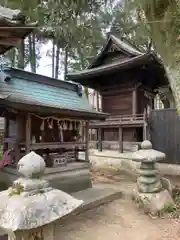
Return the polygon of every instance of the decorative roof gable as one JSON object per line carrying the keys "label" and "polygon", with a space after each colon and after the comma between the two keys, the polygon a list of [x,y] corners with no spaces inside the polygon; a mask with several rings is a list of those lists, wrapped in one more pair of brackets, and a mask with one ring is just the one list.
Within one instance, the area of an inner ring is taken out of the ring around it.
{"label": "decorative roof gable", "polygon": [[120,39],[113,35],[110,35],[108,39],[100,52],[88,68],[88,69],[96,67],[102,65],[106,57],[107,58],[110,54],[110,57],[113,53],[117,53],[118,57],[119,58],[124,59],[122,58],[126,59],[138,56],[141,56],[143,53],[134,46]]}
{"label": "decorative roof gable", "polygon": [[[121,81],[121,77],[117,78],[113,78],[113,74],[117,75],[123,73],[130,71],[134,69],[138,70],[141,79],[143,74],[144,81],[153,89],[163,85],[167,85],[168,83],[166,72],[162,63],[156,53],[152,51],[147,51],[145,52],[138,49],[134,46],[120,39],[113,35],[110,35],[104,46],[101,51],[88,68],[78,72],[70,73],[66,74],[66,79],[77,82],[85,86],[96,89],[101,89],[103,84],[108,84],[110,85],[118,79]],[[146,74],[149,77],[145,77]],[[146,79],[149,78],[149,80]]]}

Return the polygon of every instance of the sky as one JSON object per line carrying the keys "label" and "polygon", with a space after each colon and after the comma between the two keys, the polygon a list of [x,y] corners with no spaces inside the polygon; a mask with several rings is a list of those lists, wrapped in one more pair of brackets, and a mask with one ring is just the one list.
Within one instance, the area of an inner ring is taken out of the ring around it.
{"label": "sky", "polygon": [[[44,75],[50,77],[52,77],[52,59],[46,55],[48,49],[52,49],[52,43],[50,40],[48,43],[44,44],[41,45],[41,58],[39,62],[39,66],[36,71],[39,74]],[[96,106],[97,102],[93,100],[93,90],[91,89],[89,89],[89,102],[94,105],[95,108]],[[63,80],[64,78],[64,76],[63,72],[59,74],[59,79]],[[30,66],[29,64],[26,68],[27,71],[31,71]]]}
{"label": "sky", "polygon": [[46,56],[46,53],[49,48],[52,48],[52,43],[50,41],[46,44],[43,44],[42,48],[41,52],[42,50],[42,56],[40,60],[40,64],[39,62],[40,65],[37,71],[38,71],[39,74],[45,75],[51,77],[52,75],[52,71],[51,67],[52,61],[50,57]]}
{"label": "sky", "polygon": [[[52,62],[51,58],[47,56],[46,55],[48,49],[52,48],[52,44],[50,40],[48,43],[44,44],[42,44],[41,49],[41,58],[39,62],[39,66],[37,70],[37,73],[43,75],[51,77],[52,75],[52,70],[51,66]],[[30,67],[29,64],[26,68],[27,71],[30,71]]]}

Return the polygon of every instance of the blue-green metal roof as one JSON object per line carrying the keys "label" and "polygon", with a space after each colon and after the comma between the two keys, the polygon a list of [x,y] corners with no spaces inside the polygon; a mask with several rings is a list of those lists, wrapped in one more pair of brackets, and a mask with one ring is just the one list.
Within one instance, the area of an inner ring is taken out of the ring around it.
{"label": "blue-green metal roof", "polygon": [[[84,93],[80,96],[77,91],[78,85],[73,83],[63,81],[24,71],[19,69],[9,68],[5,67],[0,73],[0,98],[5,100],[6,102],[26,104],[30,105],[34,105],[56,109],[62,109],[81,112],[85,112],[93,114],[101,114],[96,111],[93,108],[89,103],[87,98]],[[6,75],[10,76],[10,81],[5,81],[4,79]]]}

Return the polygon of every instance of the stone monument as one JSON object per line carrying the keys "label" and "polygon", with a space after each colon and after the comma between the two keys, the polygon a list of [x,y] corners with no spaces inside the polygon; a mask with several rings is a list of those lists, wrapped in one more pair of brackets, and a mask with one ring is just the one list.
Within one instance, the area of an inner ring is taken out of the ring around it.
{"label": "stone monument", "polygon": [[173,202],[169,189],[166,189],[165,184],[162,183],[166,180],[164,179],[163,178],[163,182],[159,174],[158,170],[156,166],[156,163],[162,160],[166,157],[164,153],[152,149],[152,145],[150,141],[147,140],[141,143],[141,149],[136,152],[132,155],[132,160],[141,163],[139,171],[139,176],[137,179],[137,189],[134,190],[134,197],[136,201],[140,202],[143,206],[145,210],[153,215],[155,215],[167,205],[171,205],[174,203]]}
{"label": "stone monument", "polygon": [[0,233],[4,234],[4,232],[7,232],[9,236],[9,239],[15,238],[20,239],[35,239],[52,240],[54,239],[53,230],[53,223],[64,216],[70,213],[79,207],[83,202],[83,201],[75,199],[75,198],[64,192],[50,187],[48,181],[42,179],[41,177],[45,170],[45,163],[43,158],[34,152],[31,152],[22,158],[21,158],[18,164],[18,170],[22,177],[14,181],[13,185],[8,190],[0,192]]}

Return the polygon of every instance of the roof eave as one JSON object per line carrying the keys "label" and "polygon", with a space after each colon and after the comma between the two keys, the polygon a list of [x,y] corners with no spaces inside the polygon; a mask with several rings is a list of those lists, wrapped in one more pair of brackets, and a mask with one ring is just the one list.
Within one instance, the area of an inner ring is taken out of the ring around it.
{"label": "roof eave", "polygon": [[70,73],[66,75],[67,80],[71,80],[77,82],[75,81],[79,82],[79,80],[86,78],[91,78],[95,76],[98,76],[99,74],[103,74],[103,75],[107,73],[118,69],[120,70],[125,68],[134,64],[139,64],[137,63],[147,59],[151,54],[152,53],[146,53],[146,54],[139,56],[124,62],[121,62],[113,64],[104,65],[104,68],[95,68],[75,73]]}
{"label": "roof eave", "polygon": [[49,107],[38,105],[29,104],[20,102],[13,102],[6,99],[2,99],[1,97],[0,102],[0,103],[6,107],[10,107],[20,111],[29,112],[33,112],[43,114],[60,114],[66,116],[73,117],[71,118],[76,117],[89,120],[103,120],[110,115],[106,113],[104,113],[93,111],[89,111],[77,110],[61,108]]}

